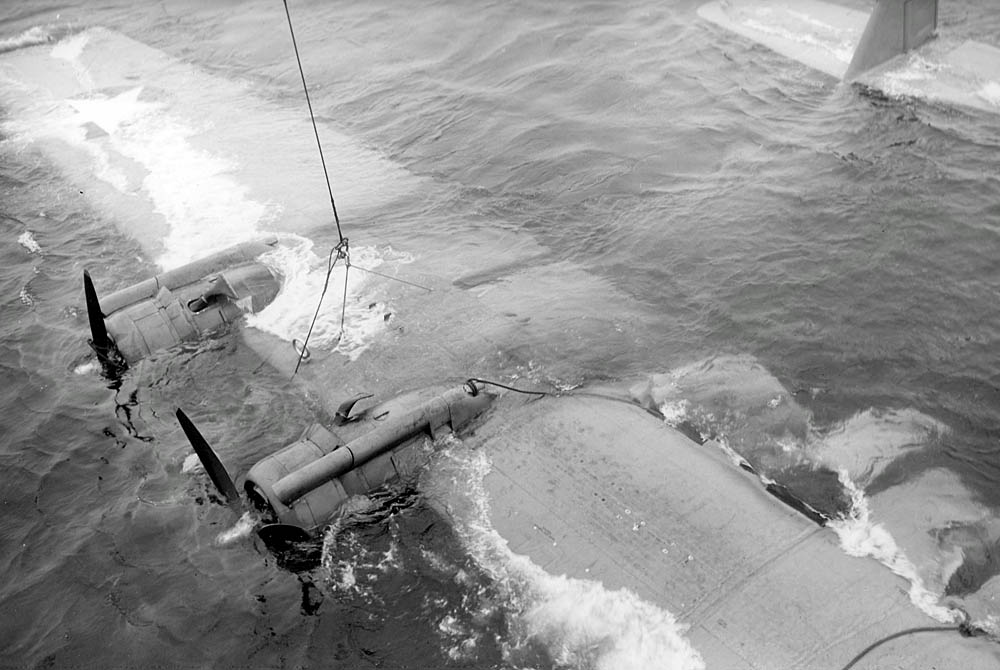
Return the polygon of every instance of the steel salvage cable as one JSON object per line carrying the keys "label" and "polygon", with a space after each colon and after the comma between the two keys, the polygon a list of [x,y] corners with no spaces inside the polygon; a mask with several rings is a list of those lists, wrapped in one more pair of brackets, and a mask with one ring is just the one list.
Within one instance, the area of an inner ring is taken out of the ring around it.
{"label": "steel salvage cable", "polygon": [[[302,361],[309,359],[308,344],[321,308],[333,270],[339,260],[344,259],[345,263],[344,298],[342,308],[340,333],[337,340],[343,335],[346,310],[346,302],[347,284],[350,267],[349,242],[347,238],[342,238],[341,242],[331,248],[328,260],[328,266],[323,288],[307,334],[301,348],[293,375],[297,373]],[[297,341],[293,341],[294,347]]]}

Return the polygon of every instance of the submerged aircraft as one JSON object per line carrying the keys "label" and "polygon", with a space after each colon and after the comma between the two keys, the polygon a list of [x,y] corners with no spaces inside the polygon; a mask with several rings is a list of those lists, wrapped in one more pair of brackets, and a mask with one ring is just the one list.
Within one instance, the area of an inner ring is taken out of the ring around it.
{"label": "submerged aircraft", "polygon": [[[399,396],[352,415],[355,404],[372,396],[362,393],[341,403],[336,412],[335,429],[316,423],[306,429],[298,440],[257,463],[249,472],[244,485],[246,497],[266,520],[259,533],[270,546],[284,546],[290,541],[307,539],[310,533],[322,528],[350,496],[368,494],[394,479],[410,477],[421,463],[419,448],[425,436],[440,438],[444,432],[457,432],[488,407],[494,397],[471,381],[459,389],[428,389]],[[84,275],[84,287],[91,338],[90,342],[107,376],[118,376],[144,356],[215,333],[246,313],[256,313],[273,300],[280,287],[280,279],[256,258],[272,249],[277,242],[275,238],[240,244],[99,299],[88,271]],[[178,408],[177,418],[216,487],[230,505],[239,507],[241,497],[226,468],[185,413]]]}
{"label": "submerged aircraft", "polygon": [[821,0],[715,0],[701,6],[697,12],[703,19],[838,79],[859,83],[893,96],[907,96],[974,108],[989,112],[1000,112],[1000,48],[972,40],[958,40],[948,35],[938,35],[938,0],[878,0],[871,14]]}
{"label": "submerged aircraft", "polygon": [[[463,449],[486,460],[469,459],[427,470],[422,487],[427,500],[457,527],[485,526],[496,530],[498,547],[469,546],[471,552],[506,552],[527,557],[532,568],[573,580],[593,580],[659,606],[690,626],[687,636],[667,641],[676,658],[648,660],[684,667],[733,668],[829,668],[934,667],[995,668],[1000,661],[1000,648],[956,606],[919,604],[912,584],[909,592],[877,561],[844,553],[830,519],[759,474],[748,463],[712,441],[698,441],[664,422],[645,391],[592,387],[552,393],[535,392],[527,401],[512,393],[497,399],[473,379],[463,387],[406,394],[351,415],[354,404],[368,396],[350,398],[340,406],[332,427],[315,422],[296,441],[252,466],[242,485],[247,498],[262,514],[261,539],[275,551],[294,550],[326,525],[351,496],[371,494],[393,479],[412,476],[434,458],[424,439],[465,429]],[[223,498],[234,507],[242,506],[240,492],[212,449],[180,409],[177,418]],[[112,340],[122,340],[119,322],[107,319]],[[470,490],[447,484],[455,476],[473,483]],[[167,332],[167,321],[153,327]]]}
{"label": "submerged aircraft", "polygon": [[[1000,661],[1000,647],[981,636],[958,609],[940,605],[918,608],[905,580],[874,559],[846,555],[829,523],[786,505],[744,461],[734,460],[714,441],[701,444],[664,422],[644,396],[619,389],[587,387],[525,399],[512,392],[495,400],[478,388],[429,389],[354,413],[355,390],[341,384],[343,360],[317,350],[301,375],[339,417],[329,425],[318,421],[290,446],[261,460],[245,479],[244,490],[272,513],[278,542],[297,540],[325,523],[347,494],[369,490],[429,459],[433,462],[421,477],[425,495],[454,525],[486,528],[491,543],[466,547],[484,565],[495,555],[513,556],[502,568],[514,579],[537,570],[585,585],[599,583],[648,605],[649,618],[689,624],[687,636],[664,633],[647,665],[683,667],[759,668],[938,667],[995,668]],[[175,330],[177,312],[194,339],[216,327],[200,328],[198,314],[216,308],[221,318],[251,295],[266,302],[281,279],[257,256],[251,254],[207,268],[182,264],[183,280],[154,279],[113,299],[86,288],[93,339],[99,353],[118,350],[127,364],[188,338]],[[517,275],[503,273],[504,263],[538,257],[538,247],[521,240],[483,252],[495,265],[438,285],[460,288],[433,302],[419,293],[408,305],[447,325],[448,337],[432,348],[415,341],[400,342],[382,371],[399,362],[397,379],[381,381],[390,391],[409,381],[405,370],[416,366],[447,378],[477,362],[495,341],[525,336],[551,307],[521,306],[535,321],[516,321],[503,311],[521,297],[520,284],[544,281],[548,275],[529,266]],[[226,501],[240,505],[240,492],[183,412],[177,416]],[[290,370],[300,355],[279,338],[254,328],[243,328],[241,338],[280,370]],[[450,462],[422,452],[423,437],[473,426],[460,449],[467,456]],[[122,46],[139,51],[127,38],[95,29],[73,55],[76,64],[93,48],[100,57]],[[122,86],[144,82],[157,55],[125,62]],[[235,279],[248,266],[256,282],[246,293]],[[137,331],[146,346],[132,349],[127,343]],[[155,72],[164,79],[173,73],[169,62]],[[580,271],[580,284],[590,288],[596,281]],[[583,291],[586,300],[599,300],[599,293]],[[105,68],[121,61],[103,58]],[[559,265],[562,274],[579,270]]]}

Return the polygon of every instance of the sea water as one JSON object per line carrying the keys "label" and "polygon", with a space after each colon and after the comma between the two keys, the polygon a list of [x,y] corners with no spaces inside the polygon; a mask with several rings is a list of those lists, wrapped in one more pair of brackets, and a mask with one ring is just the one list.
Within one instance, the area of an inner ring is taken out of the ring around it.
{"label": "sea water", "polygon": [[[527,387],[569,388],[592,381],[626,383],[663,409],[669,420],[710,436],[834,516],[845,552],[886,562],[887,579],[904,579],[915,607],[946,620],[946,603],[957,603],[986,625],[996,621],[1000,497],[1000,306],[1000,117],[847,87],[702,22],[695,2],[641,2],[610,3],[289,3],[339,215],[356,266],[434,283],[435,294],[352,270],[341,330],[342,266],[335,269],[311,345],[343,361],[327,386],[390,391],[470,376],[490,376]],[[282,248],[266,260],[289,280],[277,302],[245,326],[287,341],[305,335],[326,279],[329,250],[339,239],[280,1],[208,3],[34,3],[0,8],[0,365],[3,369],[0,665],[16,667],[699,667],[674,614],[598,583],[552,576],[507,550],[477,512],[484,461],[455,443],[437,445],[428,476],[357,504],[327,532],[319,562],[303,571],[282,564],[254,541],[253,518],[235,516],[219,502],[172,417],[178,405],[193,415],[232,472],[242,472],[322,415],[314,392],[260,362],[236,331],[153,357],[109,388],[87,347],[80,274],[88,267],[104,293],[249,237],[275,232]],[[1000,21],[986,2],[944,2],[941,30],[996,46]],[[470,517],[446,521],[426,501],[422,487],[429,481],[465,487]],[[450,309],[465,293],[500,317]],[[489,346],[461,335],[486,330]]]}

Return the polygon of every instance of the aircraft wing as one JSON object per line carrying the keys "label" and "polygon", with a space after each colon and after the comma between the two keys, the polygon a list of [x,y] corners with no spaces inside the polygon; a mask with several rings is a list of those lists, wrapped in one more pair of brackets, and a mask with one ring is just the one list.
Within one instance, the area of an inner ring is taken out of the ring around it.
{"label": "aircraft wing", "polygon": [[973,108],[994,113],[1000,112],[1000,47],[963,38],[954,28],[937,32],[937,0],[879,0],[870,14],[822,0],[713,0],[697,9],[701,18],[800,63],[838,79],[858,82],[893,96],[913,97]]}
{"label": "aircraft wing", "polygon": [[[867,646],[907,628],[944,626],[911,604],[904,581],[875,560],[847,556],[832,529],[820,527],[766,493],[757,478],[741,470],[713,443],[698,445],[634,405],[596,397],[576,396],[534,400],[498,411],[467,442],[466,453],[482,453],[489,464],[486,472],[471,467],[467,480],[477,480],[486,503],[472,506],[446,480],[457,475],[442,467],[443,479],[430,487],[463,537],[475,537],[470,550],[489,566],[492,552],[524,555],[551,575],[601,581],[608,589],[626,589],[672,613],[689,628],[685,635],[709,668],[801,668],[839,670]],[[869,653],[859,667],[932,667],[995,668],[1000,660],[1000,648],[988,641],[964,639],[953,630],[893,639]],[[503,540],[500,547],[482,543],[482,527],[493,528]],[[517,561],[504,559],[502,565],[517,565]]]}
{"label": "aircraft wing", "polygon": [[838,79],[843,78],[869,17],[867,13],[817,0],[749,0],[745,2],[712,1],[698,8],[699,16],[723,28],[769,48],[778,53]]}

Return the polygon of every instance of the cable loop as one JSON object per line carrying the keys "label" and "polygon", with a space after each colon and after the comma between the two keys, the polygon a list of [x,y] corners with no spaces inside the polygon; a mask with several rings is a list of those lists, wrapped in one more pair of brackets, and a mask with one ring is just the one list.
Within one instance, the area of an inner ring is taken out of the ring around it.
{"label": "cable loop", "polygon": [[[528,395],[546,396],[553,395],[552,393],[540,391],[523,390],[494,381],[477,378],[469,378],[466,382],[467,391],[470,386],[474,389],[476,383],[498,387],[511,391]],[[472,395],[476,395],[476,393],[472,393]]]}
{"label": "cable loop", "polygon": [[299,356],[302,362],[308,361],[311,356],[311,354],[308,348],[303,341],[303,344],[296,338],[292,340],[292,344],[293,348]]}

